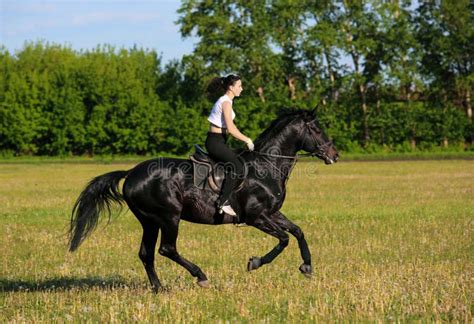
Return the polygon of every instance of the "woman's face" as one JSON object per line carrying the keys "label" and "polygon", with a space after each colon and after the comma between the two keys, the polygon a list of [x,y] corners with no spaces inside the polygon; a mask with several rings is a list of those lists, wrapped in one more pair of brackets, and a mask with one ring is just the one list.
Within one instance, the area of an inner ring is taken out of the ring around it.
{"label": "woman's face", "polygon": [[229,88],[233,93],[236,97],[239,97],[242,91],[243,91],[242,84],[241,80],[237,80],[234,84],[235,85],[231,85]]}

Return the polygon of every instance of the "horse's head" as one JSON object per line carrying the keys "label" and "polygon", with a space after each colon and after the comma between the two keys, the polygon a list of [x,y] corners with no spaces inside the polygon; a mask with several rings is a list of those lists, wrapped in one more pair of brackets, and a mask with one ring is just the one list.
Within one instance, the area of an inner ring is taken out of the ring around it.
{"label": "horse's head", "polygon": [[301,129],[301,149],[311,153],[321,159],[327,164],[332,164],[338,161],[339,155],[331,140],[327,136],[322,129],[316,117],[316,110],[302,114]]}
{"label": "horse's head", "polygon": [[335,163],[339,157],[338,153],[333,144],[323,131],[317,119],[315,110],[311,111],[307,110],[281,109],[278,118],[274,120],[271,124],[255,141],[255,151],[269,153],[276,155],[296,155],[297,151],[304,150],[321,159],[327,164]]}

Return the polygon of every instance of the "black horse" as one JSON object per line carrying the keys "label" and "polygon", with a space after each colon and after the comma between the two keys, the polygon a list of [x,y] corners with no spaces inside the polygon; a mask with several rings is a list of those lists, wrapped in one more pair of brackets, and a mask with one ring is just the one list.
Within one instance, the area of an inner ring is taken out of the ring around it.
{"label": "black horse", "polygon": [[[193,165],[190,160],[170,158],[158,158],[142,162],[129,171],[115,171],[93,178],[79,196],[73,208],[70,229],[70,251],[76,250],[82,242],[96,226],[101,212],[107,211],[110,219],[111,211],[111,203],[126,203],[143,226],[143,235],[139,255],[154,291],[158,291],[161,285],[154,268],[154,255],[158,234],[161,229],[160,254],[169,258],[187,269],[197,279],[199,286],[208,287],[207,277],[199,267],[181,256],[177,251],[176,244],[180,220],[212,225],[235,223],[235,218],[229,215],[218,213],[215,204],[218,196],[214,191],[200,189],[193,185]],[[337,161],[338,153],[321,128],[315,115],[315,111],[299,110],[281,114],[255,141],[255,151],[239,151],[246,165],[247,173],[242,189],[231,194],[230,201],[239,217],[237,221],[254,227],[277,238],[279,242],[271,251],[262,257],[251,257],[248,263],[248,270],[254,270],[265,264],[269,263],[283,251],[289,240],[288,232],[295,236],[298,242],[303,262],[299,269],[305,276],[310,276],[312,272],[310,252],[303,233],[300,228],[289,220],[279,211],[285,199],[285,186],[291,171],[297,160],[299,150],[303,150],[322,159],[327,165]],[[120,194],[118,186],[121,178],[126,178]]]}

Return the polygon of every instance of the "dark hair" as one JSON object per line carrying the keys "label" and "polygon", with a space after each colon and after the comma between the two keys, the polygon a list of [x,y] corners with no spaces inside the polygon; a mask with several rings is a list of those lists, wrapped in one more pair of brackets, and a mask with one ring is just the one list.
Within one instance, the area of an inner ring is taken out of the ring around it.
{"label": "dark hair", "polygon": [[224,77],[216,77],[212,79],[207,88],[207,91],[210,96],[214,96],[218,94],[219,95],[228,90],[229,87],[233,85],[239,80],[241,80],[241,77],[237,75],[233,74],[230,74]]}

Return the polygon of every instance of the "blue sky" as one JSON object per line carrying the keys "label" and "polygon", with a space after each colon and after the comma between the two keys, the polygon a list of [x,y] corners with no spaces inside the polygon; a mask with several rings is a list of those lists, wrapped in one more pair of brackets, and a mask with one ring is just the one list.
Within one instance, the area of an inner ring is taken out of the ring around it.
{"label": "blue sky", "polygon": [[75,49],[90,49],[95,47],[99,44],[110,44],[119,47],[129,48],[135,45],[142,48],[154,49],[162,55],[163,63],[171,59],[180,59],[183,54],[191,53],[196,39],[192,38],[182,39],[178,27],[174,22],[179,18],[176,12],[180,5],[180,0],[54,0],[0,0],[0,42],[11,52],[22,48],[25,41],[33,41],[42,40],[59,44],[68,45]]}

